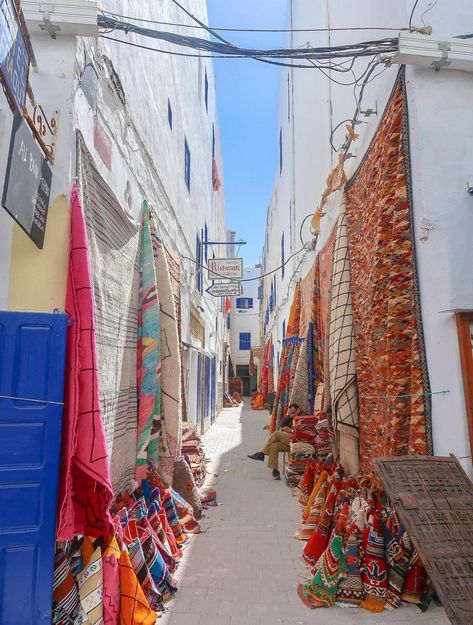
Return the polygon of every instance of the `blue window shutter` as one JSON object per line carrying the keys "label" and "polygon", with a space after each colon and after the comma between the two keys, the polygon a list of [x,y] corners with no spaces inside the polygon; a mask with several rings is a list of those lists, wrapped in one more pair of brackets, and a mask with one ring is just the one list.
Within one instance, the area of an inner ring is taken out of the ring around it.
{"label": "blue window shutter", "polygon": [[171,104],[169,98],[168,99],[168,120],[169,126],[172,131],[173,128],[173,113]]}
{"label": "blue window shutter", "polygon": [[246,351],[251,350],[251,333],[247,332],[240,332],[239,337],[239,347],[241,351]]}
{"label": "blue window shutter", "polygon": [[207,112],[208,110],[208,104],[209,88],[209,84],[208,80],[207,71],[205,71],[205,104]]}
{"label": "blue window shutter", "polygon": [[190,191],[191,183],[191,156],[190,149],[186,138],[185,140],[185,179],[186,185],[189,191]]}

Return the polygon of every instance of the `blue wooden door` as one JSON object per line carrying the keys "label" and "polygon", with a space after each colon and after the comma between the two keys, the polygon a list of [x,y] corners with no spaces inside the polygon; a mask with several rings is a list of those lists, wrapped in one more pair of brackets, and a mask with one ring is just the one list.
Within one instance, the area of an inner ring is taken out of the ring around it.
{"label": "blue wooden door", "polygon": [[64,314],[0,312],[0,625],[50,625],[51,618],[55,536],[56,505],[60,448],[67,320]]}

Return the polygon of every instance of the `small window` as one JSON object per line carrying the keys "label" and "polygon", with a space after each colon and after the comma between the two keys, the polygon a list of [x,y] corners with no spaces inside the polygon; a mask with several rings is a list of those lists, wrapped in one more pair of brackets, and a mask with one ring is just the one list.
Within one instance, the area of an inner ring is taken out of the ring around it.
{"label": "small window", "polygon": [[275,275],[273,279],[274,283],[274,306],[276,306],[277,302],[277,290],[276,277]]}
{"label": "small window", "polygon": [[173,128],[173,113],[171,104],[169,98],[168,100],[168,120],[169,126],[172,131]]}
{"label": "small window", "polygon": [[230,330],[231,328],[231,318],[230,314],[227,314],[227,330]]}
{"label": "small window", "polygon": [[285,243],[284,234],[283,232],[281,239],[281,268],[282,278],[284,278],[285,274]]}
{"label": "small window", "polygon": [[216,142],[215,133],[215,124],[212,124],[212,158],[215,159],[215,146]]}
{"label": "small window", "polygon": [[201,238],[197,233],[196,238],[196,247],[195,251],[196,265],[196,289],[199,293],[203,293],[203,280],[202,257],[202,243]]}
{"label": "small window", "polygon": [[251,333],[247,332],[241,332],[239,335],[239,347],[241,351],[246,351],[251,350]]}
{"label": "small window", "polygon": [[282,128],[280,129],[279,138],[279,158],[280,164],[279,162],[280,168],[280,173],[282,172],[283,166],[283,141]]}
{"label": "small window", "polygon": [[205,78],[204,93],[206,110],[208,111],[208,104],[209,88],[209,84],[208,80],[207,71],[205,71]]}
{"label": "small window", "polygon": [[185,139],[185,179],[186,185],[189,191],[190,191],[191,183],[191,154],[187,139]]}
{"label": "small window", "polygon": [[248,309],[252,309],[253,307],[253,298],[236,298],[236,308],[241,310]]}

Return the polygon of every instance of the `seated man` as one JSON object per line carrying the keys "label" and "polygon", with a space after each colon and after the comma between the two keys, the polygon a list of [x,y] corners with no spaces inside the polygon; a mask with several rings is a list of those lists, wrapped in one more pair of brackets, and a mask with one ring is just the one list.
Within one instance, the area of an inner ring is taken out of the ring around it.
{"label": "seated man", "polygon": [[251,459],[263,461],[265,456],[268,455],[268,466],[272,471],[273,479],[280,480],[280,473],[278,469],[278,460],[279,452],[286,452],[290,449],[289,444],[292,436],[293,428],[293,419],[300,414],[300,407],[296,404],[291,404],[288,409],[288,413],[281,422],[281,430],[275,432],[271,435],[262,451],[248,456]]}

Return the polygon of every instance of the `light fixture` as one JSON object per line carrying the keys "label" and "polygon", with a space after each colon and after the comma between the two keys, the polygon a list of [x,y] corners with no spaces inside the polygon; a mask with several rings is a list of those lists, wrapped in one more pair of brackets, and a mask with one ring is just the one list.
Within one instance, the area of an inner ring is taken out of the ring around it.
{"label": "light fixture", "polygon": [[399,36],[399,52],[391,59],[392,63],[429,67],[437,71],[449,69],[473,72],[473,43],[469,40],[458,38],[446,38],[407,32],[401,32]]}
{"label": "light fixture", "polygon": [[96,0],[53,0],[47,3],[40,0],[22,0],[21,5],[28,28],[31,34],[43,30],[47,34],[53,32],[56,36],[66,35],[87,36],[98,37],[97,15],[98,9],[98,4]]}

